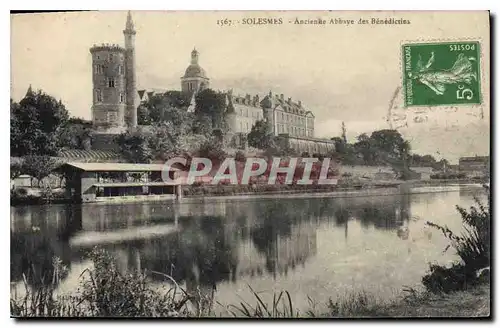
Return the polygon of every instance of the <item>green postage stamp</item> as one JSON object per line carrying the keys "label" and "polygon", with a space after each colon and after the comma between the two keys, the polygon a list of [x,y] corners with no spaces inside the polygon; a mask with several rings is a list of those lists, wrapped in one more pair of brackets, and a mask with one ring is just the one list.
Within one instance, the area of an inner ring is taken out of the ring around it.
{"label": "green postage stamp", "polygon": [[403,74],[404,106],[427,106],[469,104],[481,104],[480,71],[480,43],[476,41],[468,42],[444,42],[403,44],[402,49]]}

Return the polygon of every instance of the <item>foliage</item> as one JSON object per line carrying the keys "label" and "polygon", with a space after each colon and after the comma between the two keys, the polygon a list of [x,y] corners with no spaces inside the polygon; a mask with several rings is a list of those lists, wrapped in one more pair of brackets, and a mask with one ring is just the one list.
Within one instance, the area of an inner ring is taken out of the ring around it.
{"label": "foliage", "polygon": [[330,297],[328,304],[329,313],[328,313],[330,317],[366,317],[379,316],[382,314],[379,306],[375,306],[379,303],[374,300],[375,299],[364,292],[350,294],[340,300],[333,301]]}
{"label": "foliage", "polygon": [[212,136],[213,132],[213,128],[211,116],[202,114],[198,114],[194,116],[192,128],[194,133],[199,135],[203,135],[207,137]]}
{"label": "foliage", "polygon": [[212,117],[215,117],[224,113],[225,109],[225,97],[224,93],[218,92],[211,89],[204,89],[196,95],[196,101],[195,112],[197,115],[201,114],[208,115]]}
{"label": "foliage", "polygon": [[38,184],[40,187],[41,180],[49,176],[58,165],[58,162],[54,158],[47,156],[43,156],[31,155],[29,156],[25,156],[23,160],[22,167],[22,172],[31,176],[38,180]]}
{"label": "foliage", "polygon": [[254,147],[260,149],[267,149],[272,146],[273,134],[265,120],[258,120],[252,127],[247,137],[248,143],[249,146]]}
{"label": "foliage", "polygon": [[345,123],[346,122],[342,121],[341,130],[342,131],[341,134],[341,138],[343,142],[343,143],[347,144],[346,128]]}
{"label": "foliage", "polygon": [[443,173],[438,173],[430,175],[430,178],[433,179],[464,179],[466,178],[466,174],[464,173],[457,173],[449,172],[445,172]]}
{"label": "foliage", "polygon": [[58,137],[58,143],[60,148],[76,149],[89,150],[91,146],[92,132],[91,126],[87,124],[83,123],[77,123],[80,119],[75,119],[73,118],[70,120],[76,122],[74,123],[68,123],[63,127],[59,130]]}
{"label": "foliage", "polygon": [[161,122],[156,124],[152,128],[153,132],[149,139],[149,143],[148,145],[151,149],[153,158],[157,159],[166,160],[178,154],[180,151],[178,142],[179,142],[180,133],[176,130],[171,122]]}
{"label": "foliage", "polygon": [[23,167],[22,162],[16,161],[12,161],[12,159],[11,158],[10,167],[10,178],[11,180],[15,179],[21,175],[23,174]]}
{"label": "foliage", "polygon": [[55,296],[54,291],[67,269],[61,265],[60,261],[54,264],[62,269],[54,270],[54,276],[50,282],[37,289],[30,288],[26,275],[24,280],[26,293],[21,299],[11,298],[10,306],[12,315],[18,317],[67,317],[71,316],[94,317],[170,317],[195,315],[186,306],[191,297],[168,276],[164,275],[174,287],[164,290],[148,287],[149,281],[145,273],[133,273],[123,274],[118,269],[112,257],[104,251],[95,248],[89,255],[94,265],[93,269],[87,269],[81,275],[83,279],[80,283],[80,287],[74,295]]}
{"label": "foliage", "polygon": [[29,91],[23,99],[17,104],[11,100],[11,153],[13,156],[36,155],[55,155],[59,146],[58,141],[59,130],[65,125],[69,117],[68,112],[62,102],[40,91],[36,92]]}
{"label": "foliage", "polygon": [[175,91],[171,90],[163,94],[155,94],[150,97],[147,102],[141,104],[138,108],[138,123],[141,125],[148,125],[170,120],[176,123],[176,116],[184,114],[187,114],[186,110],[189,103],[189,99],[187,99],[187,95],[179,91]]}
{"label": "foliage", "polygon": [[196,100],[195,112],[196,116],[200,117],[204,117],[208,116],[210,119],[213,127],[221,128],[225,121],[226,101],[225,94],[221,92],[217,92],[211,89],[204,89],[196,95],[195,102]]}
{"label": "foliage", "polygon": [[227,311],[235,317],[262,318],[290,318],[299,317],[299,313],[298,310],[294,310],[291,297],[288,291],[278,293],[280,294],[273,293],[273,299],[271,304],[267,304],[262,300],[261,296],[249,286],[256,301],[256,305],[253,306],[247,302],[243,301],[238,305],[231,305],[227,306]]}
{"label": "foliage", "polygon": [[90,256],[94,264],[94,269],[85,271],[89,277],[82,285],[81,299],[88,307],[88,311],[92,316],[103,317],[115,316],[130,317],[140,317],[177,316],[188,300],[187,293],[183,292],[184,296],[178,301],[176,301],[177,291],[177,286],[168,290],[166,294],[162,295],[159,290],[148,287],[148,282],[146,274],[142,273],[134,273],[122,274],[115,264],[114,260],[107,252],[96,249],[90,254]]}
{"label": "foliage", "polygon": [[461,207],[456,206],[462,218],[464,231],[460,236],[453,232],[446,226],[441,226],[427,221],[428,225],[437,229],[442,232],[445,237],[450,240],[451,246],[456,250],[457,254],[461,259],[461,263],[455,264],[450,268],[433,265],[430,268],[431,272],[422,279],[424,285],[431,291],[439,291],[448,292],[452,290],[461,289],[477,282],[477,271],[490,265],[490,245],[491,235],[490,228],[491,224],[490,207],[490,194],[489,187],[484,186],[488,193],[488,202],[486,206],[476,198],[476,206],[471,206],[469,211]]}
{"label": "foliage", "polygon": [[141,131],[137,131],[133,132],[127,131],[127,132],[120,134],[117,139],[117,142],[120,148],[122,154],[125,158],[131,162],[136,163],[150,163],[153,157],[153,155],[149,145],[149,136]]}
{"label": "foliage", "polygon": [[82,118],[78,117],[70,117],[67,122],[69,124],[75,124],[82,125],[90,127],[92,126],[92,121],[86,120]]}
{"label": "foliage", "polygon": [[202,144],[198,150],[196,155],[200,157],[211,159],[213,161],[218,162],[223,162],[227,155],[223,148],[222,144],[216,140],[208,140]]}

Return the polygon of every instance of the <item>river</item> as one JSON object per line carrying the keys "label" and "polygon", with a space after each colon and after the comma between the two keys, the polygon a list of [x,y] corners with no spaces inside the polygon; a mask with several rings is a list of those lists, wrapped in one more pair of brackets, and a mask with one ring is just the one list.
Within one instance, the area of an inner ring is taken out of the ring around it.
{"label": "river", "polygon": [[[465,207],[474,205],[474,195],[484,201],[487,197],[480,186],[465,186],[447,191],[404,194],[336,198],[323,194],[256,197],[225,197],[198,199],[184,199],[179,202],[112,204],[55,205],[11,207],[11,280],[14,287],[22,282],[22,274],[30,268],[42,276],[50,277],[52,273],[52,259],[57,255],[69,269],[69,274],[59,283],[58,292],[70,292],[78,286],[80,273],[91,264],[85,254],[95,246],[103,247],[116,257],[118,265],[124,270],[153,270],[168,274],[189,290],[199,285],[206,290],[215,288],[215,300],[224,304],[238,303],[243,299],[255,304],[248,286],[266,295],[285,290],[291,294],[295,307],[305,311],[311,306],[308,297],[322,305],[331,297],[335,299],[352,292],[363,291],[383,299],[390,299],[401,294],[405,286],[418,287],[431,262],[446,264],[457,259],[452,249],[444,251],[449,242],[437,231],[424,225],[427,220],[460,232],[463,223],[454,205]],[[153,275],[153,284],[164,285],[163,277]],[[34,280],[33,285],[42,283]]]}

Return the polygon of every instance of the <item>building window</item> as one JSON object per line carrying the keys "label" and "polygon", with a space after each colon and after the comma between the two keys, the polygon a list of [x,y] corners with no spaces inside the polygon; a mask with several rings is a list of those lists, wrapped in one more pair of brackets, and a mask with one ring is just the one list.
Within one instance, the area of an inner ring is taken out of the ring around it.
{"label": "building window", "polygon": [[101,56],[97,55],[97,59],[100,59],[100,57]]}
{"label": "building window", "polygon": [[123,65],[119,65],[118,67],[119,75],[122,75],[123,73]]}
{"label": "building window", "polygon": [[246,132],[249,132],[249,125],[247,121],[246,124]]}
{"label": "building window", "polygon": [[96,102],[102,102],[102,95],[101,90],[97,89],[96,91],[95,89]]}
{"label": "building window", "polygon": [[123,93],[120,93],[119,95],[119,99],[120,103],[123,103],[124,101],[124,97]]}
{"label": "building window", "polygon": [[108,87],[113,88],[115,87],[115,80],[112,78],[108,78]]}
{"label": "building window", "polygon": [[98,74],[102,74],[103,72],[103,66],[99,64],[95,65],[95,73]]}

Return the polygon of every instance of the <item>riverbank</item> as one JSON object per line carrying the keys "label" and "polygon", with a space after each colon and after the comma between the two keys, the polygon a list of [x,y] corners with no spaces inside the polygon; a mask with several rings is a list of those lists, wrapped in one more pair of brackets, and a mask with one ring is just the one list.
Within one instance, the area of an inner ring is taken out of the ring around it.
{"label": "riverbank", "polygon": [[427,318],[458,318],[481,317],[486,318],[491,315],[491,287],[489,283],[472,286],[466,290],[453,292],[448,294],[434,294],[429,292],[409,293],[403,298],[387,302],[379,301],[375,300],[368,295],[362,294],[350,297],[337,303],[330,302],[329,306],[329,310],[318,315],[311,311],[310,315],[322,318],[342,317],[355,318],[365,317],[376,318],[408,318],[412,317]]}
{"label": "riverbank", "polygon": [[[183,197],[190,199],[205,197],[236,196],[240,197],[255,196],[266,196],[302,194],[304,193],[313,194],[326,194],[333,197],[357,197],[377,195],[409,194],[450,191],[450,187],[478,186],[486,181],[466,179],[449,179],[447,180],[410,180],[404,181],[400,180],[382,181],[349,182],[341,181],[337,184],[333,185],[325,185],[311,184],[313,185],[284,184],[266,185],[268,184],[230,185],[219,184],[217,185],[205,184],[183,185]],[[11,206],[26,205],[56,204],[73,203],[71,199],[65,197],[62,191],[57,193],[51,193],[49,197],[40,192],[36,193],[35,192],[29,193],[11,192]],[[123,199],[124,202],[148,202],[142,196],[139,200],[129,199]],[[434,187],[446,187],[444,189]],[[421,192],[418,188],[424,188]],[[119,199],[113,202],[122,201]]]}

